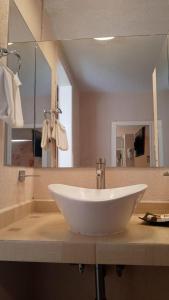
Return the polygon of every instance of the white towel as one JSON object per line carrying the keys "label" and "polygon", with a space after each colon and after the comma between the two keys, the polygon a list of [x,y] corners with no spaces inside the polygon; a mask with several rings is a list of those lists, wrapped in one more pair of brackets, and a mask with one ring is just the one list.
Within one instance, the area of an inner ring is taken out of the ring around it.
{"label": "white towel", "polygon": [[67,136],[66,129],[58,120],[57,122],[57,127],[55,128],[57,128],[56,132],[57,130],[57,135],[56,135],[58,139],[57,146],[60,150],[65,151],[69,150],[68,149],[68,141]]}
{"label": "white towel", "polygon": [[51,128],[50,121],[48,120],[44,120],[42,130],[41,148],[42,148],[46,150],[47,150],[51,139]]}
{"label": "white towel", "polygon": [[4,84],[4,69],[1,64],[0,67],[0,118],[7,117],[8,115],[8,102],[5,100],[7,99],[6,96],[6,92]]}
{"label": "white towel", "polygon": [[57,147],[59,143],[58,133],[57,122],[57,121],[54,114],[53,116],[52,114],[51,119],[51,127],[52,131],[51,136],[54,141],[55,139],[56,145]]}
{"label": "white towel", "polygon": [[22,109],[21,103],[20,90],[21,82],[18,76],[18,74],[15,74],[13,77],[13,88],[14,104],[14,114],[15,122],[14,126],[18,128],[24,126],[24,123]]}
{"label": "white towel", "polygon": [[12,127],[23,127],[24,124],[22,110],[20,92],[20,87],[21,83],[19,79],[18,74],[14,74],[9,68],[1,63],[0,64],[0,119],[4,120],[7,123]]}
{"label": "white towel", "polygon": [[[2,106],[1,105],[0,112],[0,119],[4,120],[7,123],[12,126],[15,122],[14,113],[14,107],[13,88],[13,79],[10,73],[1,63],[0,67],[1,73],[1,78],[0,87],[2,87],[1,91],[1,95],[0,102]],[[5,102],[7,104],[4,106]]]}

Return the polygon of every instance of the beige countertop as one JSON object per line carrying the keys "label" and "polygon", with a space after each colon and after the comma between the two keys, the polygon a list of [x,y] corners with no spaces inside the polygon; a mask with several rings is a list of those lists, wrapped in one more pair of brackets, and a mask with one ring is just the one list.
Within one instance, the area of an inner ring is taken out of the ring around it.
{"label": "beige countertop", "polygon": [[89,237],[71,233],[63,217],[60,213],[33,213],[19,221],[12,224],[0,230],[0,260],[15,261],[49,262],[64,263],[105,264],[148,265],[154,265],[169,266],[169,228],[165,227],[158,227],[143,225],[136,214],[132,219],[125,232],[111,236],[101,237]]}

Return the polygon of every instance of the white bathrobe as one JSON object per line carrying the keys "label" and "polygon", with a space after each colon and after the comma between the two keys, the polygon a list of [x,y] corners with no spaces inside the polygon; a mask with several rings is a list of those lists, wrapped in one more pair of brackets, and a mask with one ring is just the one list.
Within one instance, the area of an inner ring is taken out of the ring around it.
{"label": "white bathrobe", "polygon": [[0,80],[0,118],[10,125],[13,126],[14,122],[15,122],[14,115],[14,107],[13,88],[13,79],[10,73],[1,63],[0,66],[0,75],[1,73]]}
{"label": "white bathrobe", "polygon": [[23,127],[24,125],[22,109],[21,102],[20,91],[20,87],[21,83],[19,79],[18,74],[14,74],[10,69],[1,63],[0,64],[0,119],[4,120],[4,121],[12,127]]}
{"label": "white bathrobe", "polygon": [[13,87],[14,103],[14,114],[15,122],[14,126],[18,128],[24,126],[23,114],[22,111],[21,101],[20,90],[21,82],[18,76],[18,74],[15,74],[13,77]]}

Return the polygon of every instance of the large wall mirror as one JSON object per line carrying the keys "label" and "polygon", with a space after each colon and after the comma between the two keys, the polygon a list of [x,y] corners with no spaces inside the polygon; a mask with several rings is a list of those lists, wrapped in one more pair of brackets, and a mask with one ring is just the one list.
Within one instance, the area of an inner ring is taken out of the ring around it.
{"label": "large wall mirror", "polygon": [[[56,50],[57,58],[53,68],[57,81],[52,86],[52,76],[51,69],[43,52],[46,42],[30,42],[31,36],[27,28],[19,35],[23,37],[20,41],[16,40],[16,34],[14,28],[10,24],[14,24],[15,14],[19,23],[19,14],[15,6],[11,0],[11,21],[9,22],[9,42],[14,44],[9,45],[9,49],[17,50],[20,54],[22,59],[22,66],[19,74],[22,83],[21,94],[24,122],[24,128],[11,128],[7,125],[5,153],[6,154],[5,163],[12,165],[32,165],[36,167],[95,167],[97,157],[105,157],[108,167],[146,167],[169,166],[169,154],[168,115],[169,111],[168,56],[168,35],[139,36],[127,37],[117,37],[108,41],[102,41],[94,39],[62,40],[52,42],[52,50]],[[45,147],[42,147],[43,125],[49,123],[51,137]],[[17,62],[15,57],[11,55],[8,60],[8,66],[16,73]],[[60,133],[54,133],[53,121],[59,127]],[[156,85],[152,85],[152,75],[155,69]],[[56,90],[54,103],[52,100],[52,87]],[[154,104],[153,89],[156,89],[157,97]],[[158,108],[155,116],[154,107]],[[60,141],[57,145],[58,134]],[[27,42],[25,39],[28,33]]]}

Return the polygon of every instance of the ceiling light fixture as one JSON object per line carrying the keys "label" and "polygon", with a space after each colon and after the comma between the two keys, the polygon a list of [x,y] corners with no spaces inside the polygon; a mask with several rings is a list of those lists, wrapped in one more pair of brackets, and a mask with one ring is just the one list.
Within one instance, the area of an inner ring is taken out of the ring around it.
{"label": "ceiling light fixture", "polygon": [[103,41],[108,41],[116,38],[113,36],[111,37],[104,37],[94,38],[94,40]]}
{"label": "ceiling light fixture", "polygon": [[32,142],[32,140],[28,139],[12,139],[11,141],[12,143],[25,142]]}

